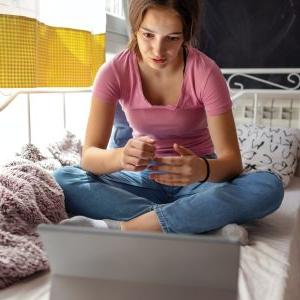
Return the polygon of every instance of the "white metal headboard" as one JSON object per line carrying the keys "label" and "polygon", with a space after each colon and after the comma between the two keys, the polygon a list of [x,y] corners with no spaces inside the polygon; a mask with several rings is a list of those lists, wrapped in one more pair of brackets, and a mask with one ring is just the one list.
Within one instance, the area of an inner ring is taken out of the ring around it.
{"label": "white metal headboard", "polygon": [[[295,68],[291,69],[221,69],[226,78],[228,86],[230,90],[232,99],[234,103],[234,109],[236,120],[243,122],[264,123],[266,120],[271,122],[270,125],[282,125],[286,127],[296,127],[300,128],[300,68]],[[35,94],[58,93],[62,95],[62,110],[64,126],[66,129],[66,124],[65,95],[69,93],[84,93],[91,92],[91,87],[89,88],[45,88],[19,89],[15,90],[0,102],[0,112],[3,110],[20,95],[26,95],[27,102],[28,136],[29,142],[31,142],[31,95]],[[273,75],[280,74],[286,76],[286,85],[279,84],[262,78],[261,75]],[[245,79],[265,85],[264,88],[257,89],[247,88],[241,80]],[[275,118],[278,108],[280,111],[280,117]]]}
{"label": "white metal headboard", "polygon": [[[230,89],[234,89],[243,90],[247,88],[239,80],[242,78],[247,78],[255,82],[259,82],[264,84],[266,89],[272,89],[276,88],[282,90],[289,90],[287,91],[295,90],[299,90],[300,86],[300,68],[268,68],[266,69],[247,68],[243,69],[222,69],[222,73],[225,75],[231,75],[227,79],[227,83]],[[263,74],[266,75],[271,75],[278,74],[286,76],[286,80],[289,85],[284,85],[276,83],[272,81],[264,79],[258,76]]]}
{"label": "white metal headboard", "polygon": [[[226,76],[228,86],[231,92],[231,97],[234,103],[234,112],[236,121],[241,122],[252,122],[255,124],[262,124],[271,126],[288,127],[295,127],[300,128],[300,68],[290,68],[288,69],[222,69],[224,76]],[[284,85],[264,78],[264,76],[273,76],[280,75],[285,82]],[[260,88],[248,88],[243,81],[244,79],[253,84],[259,84]]]}
{"label": "white metal headboard", "polygon": [[62,104],[63,124],[63,128],[66,129],[66,118],[67,120],[66,111],[65,98],[66,94],[83,93],[91,92],[91,88],[34,88],[30,89],[20,89],[15,91],[6,97],[2,103],[0,101],[0,112],[2,111],[20,95],[26,95],[27,103],[27,112],[26,110],[27,115],[28,143],[31,143],[32,132],[31,119],[31,96],[34,94],[48,94],[53,93],[62,95]]}

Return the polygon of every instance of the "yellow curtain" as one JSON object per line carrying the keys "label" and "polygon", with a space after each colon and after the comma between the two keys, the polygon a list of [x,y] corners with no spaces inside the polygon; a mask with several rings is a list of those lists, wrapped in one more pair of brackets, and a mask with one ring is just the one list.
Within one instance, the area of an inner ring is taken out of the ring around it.
{"label": "yellow curtain", "polygon": [[35,19],[22,16],[0,14],[0,88],[41,87],[86,87],[92,85],[96,71],[105,59],[105,34],[93,34],[89,31],[59,27],[49,26]]}

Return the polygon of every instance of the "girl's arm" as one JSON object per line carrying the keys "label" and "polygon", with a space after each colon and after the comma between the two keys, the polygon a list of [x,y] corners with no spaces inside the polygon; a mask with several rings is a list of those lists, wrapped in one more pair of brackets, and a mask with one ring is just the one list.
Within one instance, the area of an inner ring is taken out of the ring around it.
{"label": "girl's arm", "polygon": [[94,96],[91,102],[91,106],[86,131],[85,139],[83,147],[81,165],[82,168],[95,174],[101,174],[114,172],[121,170],[120,159],[120,152],[122,148],[107,150],[106,149],[111,133],[113,124],[115,109],[115,104],[104,102]]}
{"label": "girl's arm", "polygon": [[81,164],[82,168],[95,174],[106,174],[122,170],[139,171],[146,168],[150,160],[154,157],[155,149],[154,140],[145,136],[130,139],[124,147],[107,150],[106,148],[111,134],[115,111],[115,104],[104,102],[94,96],[92,100],[88,121],[83,149]]}
{"label": "girl's arm", "polygon": [[242,165],[241,158],[233,116],[231,110],[227,112],[217,116],[208,116],[207,118],[209,131],[214,147],[215,151],[217,155],[217,159],[213,160],[209,160],[210,169],[211,171],[210,176],[208,180],[213,181],[223,181],[229,179],[238,175],[242,172]]}

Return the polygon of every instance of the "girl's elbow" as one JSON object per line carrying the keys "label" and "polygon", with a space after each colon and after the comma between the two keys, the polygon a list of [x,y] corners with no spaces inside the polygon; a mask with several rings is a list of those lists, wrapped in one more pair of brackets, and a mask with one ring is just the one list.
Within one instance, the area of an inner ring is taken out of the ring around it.
{"label": "girl's elbow", "polygon": [[243,172],[243,168],[242,161],[240,158],[236,163],[236,165],[234,169],[234,176],[232,177],[237,177]]}
{"label": "girl's elbow", "polygon": [[87,150],[86,148],[83,148],[81,158],[80,165],[81,169],[83,169],[87,171],[88,171],[88,163],[87,152],[86,154]]}

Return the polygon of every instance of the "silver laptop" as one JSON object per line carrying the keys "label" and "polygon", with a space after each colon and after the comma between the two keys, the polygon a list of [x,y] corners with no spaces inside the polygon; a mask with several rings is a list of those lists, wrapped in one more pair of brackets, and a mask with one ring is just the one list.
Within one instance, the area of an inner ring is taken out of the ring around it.
{"label": "silver laptop", "polygon": [[117,231],[63,225],[48,225],[42,224],[38,229],[50,262],[52,277],[50,300],[83,300],[101,299],[106,300],[133,300],[137,299],[146,300],[175,300],[179,299],[192,300],[196,299],[215,300],[229,300],[237,299],[237,289],[240,247],[238,242],[227,241],[217,238],[193,235],[149,233],[128,233]]}

